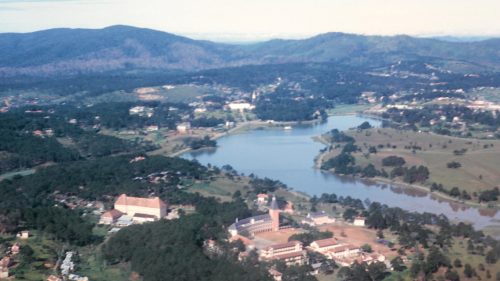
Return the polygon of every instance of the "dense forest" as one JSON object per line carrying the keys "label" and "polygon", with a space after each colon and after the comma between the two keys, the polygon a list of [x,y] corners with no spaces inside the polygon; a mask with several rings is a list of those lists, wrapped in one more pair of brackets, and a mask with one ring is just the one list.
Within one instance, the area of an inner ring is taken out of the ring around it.
{"label": "dense forest", "polygon": [[85,245],[91,242],[93,236],[92,232],[93,224],[83,220],[79,213],[66,208],[58,208],[52,207],[22,208],[0,208],[0,233],[12,233],[16,231],[25,229],[36,230],[47,235],[51,238],[76,245]]}
{"label": "dense forest", "polygon": [[[48,204],[52,200],[56,191],[61,194],[78,196],[83,199],[108,201],[107,196],[117,196],[123,193],[133,196],[146,196],[152,192],[161,197],[171,188],[176,189],[182,178],[199,179],[209,178],[210,174],[205,167],[201,166],[198,162],[185,160],[180,158],[172,158],[160,156],[151,156],[141,155],[146,158],[141,161],[130,163],[138,154],[130,154],[84,161],[71,162],[64,165],[56,165],[38,168],[36,173],[23,177],[16,177],[12,179],[6,179],[0,182],[0,206],[6,207],[29,206],[35,206]],[[158,174],[162,179],[156,183],[149,180],[150,174]]]}
{"label": "dense forest", "polygon": [[154,223],[131,226],[117,233],[103,247],[104,257],[111,262],[131,262],[132,269],[140,274],[146,280],[246,280],[272,280],[265,267],[256,267],[259,262],[238,263],[237,254],[231,250],[225,256],[221,255],[211,258],[202,252],[203,240],[212,239],[219,241],[227,237],[228,233],[225,227],[237,218],[248,217],[252,215],[246,204],[240,198],[234,202],[219,203],[213,198],[203,198],[196,206],[197,214],[182,217],[177,220],[161,220]]}
{"label": "dense forest", "polygon": [[[75,125],[68,123],[64,117],[56,115],[46,117],[46,115],[23,113],[8,113],[4,114],[0,114],[0,151],[4,156],[0,160],[0,173],[18,168],[29,168],[49,162],[59,163],[70,162],[90,157],[94,158],[101,157],[123,152],[147,151],[156,149],[156,146],[148,144],[142,144],[126,141],[115,137],[95,134],[95,131],[87,131]],[[75,145],[69,146],[64,146],[55,138],[65,138],[70,140]]]}

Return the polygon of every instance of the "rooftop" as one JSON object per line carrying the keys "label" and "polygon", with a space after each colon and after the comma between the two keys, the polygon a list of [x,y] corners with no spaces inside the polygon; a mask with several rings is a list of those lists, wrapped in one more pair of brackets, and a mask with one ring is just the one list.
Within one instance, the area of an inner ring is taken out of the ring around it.
{"label": "rooftop", "polygon": [[298,241],[291,241],[289,242],[278,244],[262,247],[264,248],[261,249],[266,251],[272,249],[280,249],[289,247],[293,247],[297,245],[298,244],[303,244],[302,242]]}
{"label": "rooftop", "polygon": [[316,243],[319,247],[325,247],[334,245],[338,245],[338,241],[334,238],[330,238],[328,239],[324,239],[315,241],[312,243]]}
{"label": "rooftop", "polygon": [[151,208],[166,208],[167,206],[166,204],[157,197],[153,198],[145,198],[129,197],[124,194],[122,194],[117,200],[114,205],[127,205],[144,207]]}
{"label": "rooftop", "polygon": [[276,201],[276,199],[274,195],[273,196],[272,201],[269,209],[272,210],[279,210],[278,205]]}
{"label": "rooftop", "polygon": [[238,240],[238,239],[242,241],[245,246],[253,245],[253,242],[249,239],[246,237],[240,235],[236,235],[232,237],[229,240],[229,242],[232,242]]}
{"label": "rooftop", "polygon": [[329,215],[323,212],[318,212],[316,213],[311,213],[309,214],[310,218],[318,218],[327,216]]}
{"label": "rooftop", "polygon": [[284,254],[278,255],[274,255],[273,258],[278,259],[284,259],[296,257],[304,255],[306,252],[306,250],[300,250],[302,251],[298,251]]}
{"label": "rooftop", "polygon": [[102,215],[102,217],[115,217],[119,215],[120,215],[124,214],[120,211],[115,209],[112,210],[107,212]]}
{"label": "rooftop", "polygon": [[249,224],[250,224],[252,219],[254,219],[255,222],[263,221],[267,221],[272,220],[271,216],[268,214],[264,214],[266,215],[261,215],[244,219],[234,223],[229,227],[229,230],[237,230],[243,227],[244,225]]}
{"label": "rooftop", "polygon": [[273,276],[282,276],[282,273],[279,272],[275,270],[270,270],[269,273]]}

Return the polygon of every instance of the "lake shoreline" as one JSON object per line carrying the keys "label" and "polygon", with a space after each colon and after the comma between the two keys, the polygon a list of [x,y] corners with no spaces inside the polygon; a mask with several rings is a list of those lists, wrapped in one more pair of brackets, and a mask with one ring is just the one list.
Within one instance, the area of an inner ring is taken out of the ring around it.
{"label": "lake shoreline", "polygon": [[[238,131],[234,130],[232,138],[220,138],[217,144],[225,149],[217,149],[186,153],[181,157],[185,159],[197,159],[200,163],[221,166],[229,164],[236,170],[245,174],[253,174],[261,178],[268,178],[281,181],[295,191],[300,191],[310,196],[320,196],[324,193],[334,193],[338,196],[357,198],[366,198],[393,207],[398,207],[408,211],[442,213],[452,220],[474,222],[475,226],[479,229],[492,225],[491,219],[500,219],[500,214],[494,209],[488,209],[478,212],[487,206],[469,205],[439,197],[439,194],[431,193],[425,187],[409,186],[403,183],[393,182],[377,178],[372,180],[338,176],[318,169],[321,160],[319,151],[330,145],[327,141],[318,137],[336,128],[343,131],[356,127],[364,121],[368,121],[375,127],[382,125],[380,119],[353,114],[342,116],[332,116],[325,122],[313,122],[316,124],[294,124],[292,130],[283,130],[279,127],[265,130],[257,130],[241,126]],[[254,121],[253,128],[265,126],[261,122],[258,127]],[[394,188],[386,188],[386,185],[395,184]],[[315,157],[315,163],[307,162]]]}

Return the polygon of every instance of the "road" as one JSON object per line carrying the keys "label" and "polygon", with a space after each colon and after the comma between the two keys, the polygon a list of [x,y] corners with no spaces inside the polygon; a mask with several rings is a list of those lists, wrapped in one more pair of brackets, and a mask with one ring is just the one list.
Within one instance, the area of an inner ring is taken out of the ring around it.
{"label": "road", "polygon": [[243,122],[247,122],[246,115],[245,117],[244,111],[241,110],[240,112],[242,116],[243,120]]}
{"label": "road", "polygon": [[2,180],[6,178],[10,178],[16,175],[26,176],[27,175],[35,173],[36,170],[34,169],[30,169],[32,170],[28,170],[17,172],[13,172],[7,173],[0,175],[0,180]]}

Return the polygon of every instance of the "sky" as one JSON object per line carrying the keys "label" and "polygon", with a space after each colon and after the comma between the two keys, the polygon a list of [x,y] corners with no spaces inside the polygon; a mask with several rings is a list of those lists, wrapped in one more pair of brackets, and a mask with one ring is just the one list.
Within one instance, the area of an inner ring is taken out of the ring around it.
{"label": "sky", "polygon": [[340,32],[371,35],[391,35],[404,34],[421,37],[440,36],[483,36],[500,37],[500,0],[310,0],[0,0],[0,33],[9,32],[30,32],[54,28],[101,28],[120,24],[159,30],[196,39],[203,39],[222,42],[261,41],[277,38],[290,39],[301,39],[328,32]]}

